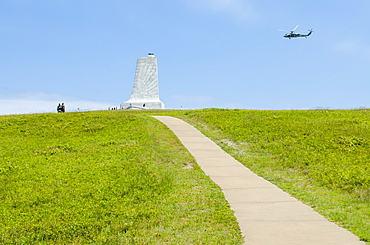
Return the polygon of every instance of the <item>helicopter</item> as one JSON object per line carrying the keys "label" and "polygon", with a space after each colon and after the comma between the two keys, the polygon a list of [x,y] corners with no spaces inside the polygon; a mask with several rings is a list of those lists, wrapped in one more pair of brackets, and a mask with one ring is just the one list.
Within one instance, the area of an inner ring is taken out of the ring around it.
{"label": "helicopter", "polygon": [[[314,29],[307,30],[310,32],[307,34],[301,34],[294,31],[298,28],[298,24],[293,30],[285,34],[284,37],[287,38],[292,39],[290,38],[306,37],[306,38],[312,34],[313,30]],[[285,30],[281,30],[279,31],[283,31]]]}

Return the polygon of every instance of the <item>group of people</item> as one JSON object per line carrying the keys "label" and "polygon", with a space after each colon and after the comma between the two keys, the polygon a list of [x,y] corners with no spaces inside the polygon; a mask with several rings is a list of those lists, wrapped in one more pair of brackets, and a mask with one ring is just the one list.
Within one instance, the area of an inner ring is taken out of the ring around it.
{"label": "group of people", "polygon": [[57,107],[57,112],[60,113],[64,113],[65,111],[65,107],[64,103],[59,104],[61,103],[59,103]]}

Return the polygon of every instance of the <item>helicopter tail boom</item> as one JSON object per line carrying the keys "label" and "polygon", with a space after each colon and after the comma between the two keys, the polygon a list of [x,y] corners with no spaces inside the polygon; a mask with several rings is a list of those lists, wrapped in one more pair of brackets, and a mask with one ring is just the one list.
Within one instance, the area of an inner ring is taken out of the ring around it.
{"label": "helicopter tail boom", "polygon": [[308,34],[305,36],[310,36],[312,34],[313,30],[314,29],[310,29]]}
{"label": "helicopter tail boom", "polygon": [[313,30],[311,30],[313,29],[309,30],[309,33],[305,35],[301,35],[301,37],[305,37],[306,38],[312,34]]}

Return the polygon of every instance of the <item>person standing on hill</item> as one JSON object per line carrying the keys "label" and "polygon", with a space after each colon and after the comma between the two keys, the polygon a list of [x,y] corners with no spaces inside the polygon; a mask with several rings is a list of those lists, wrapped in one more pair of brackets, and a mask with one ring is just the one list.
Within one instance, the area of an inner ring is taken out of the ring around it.
{"label": "person standing on hill", "polygon": [[62,112],[62,107],[60,103],[59,103],[57,107],[57,111],[58,113]]}

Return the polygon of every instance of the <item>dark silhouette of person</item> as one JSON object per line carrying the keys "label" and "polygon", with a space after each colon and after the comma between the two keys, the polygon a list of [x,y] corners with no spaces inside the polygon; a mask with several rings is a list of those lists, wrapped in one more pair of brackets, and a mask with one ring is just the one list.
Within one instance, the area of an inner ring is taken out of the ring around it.
{"label": "dark silhouette of person", "polygon": [[57,107],[57,111],[58,113],[62,112],[62,105],[59,103]]}

